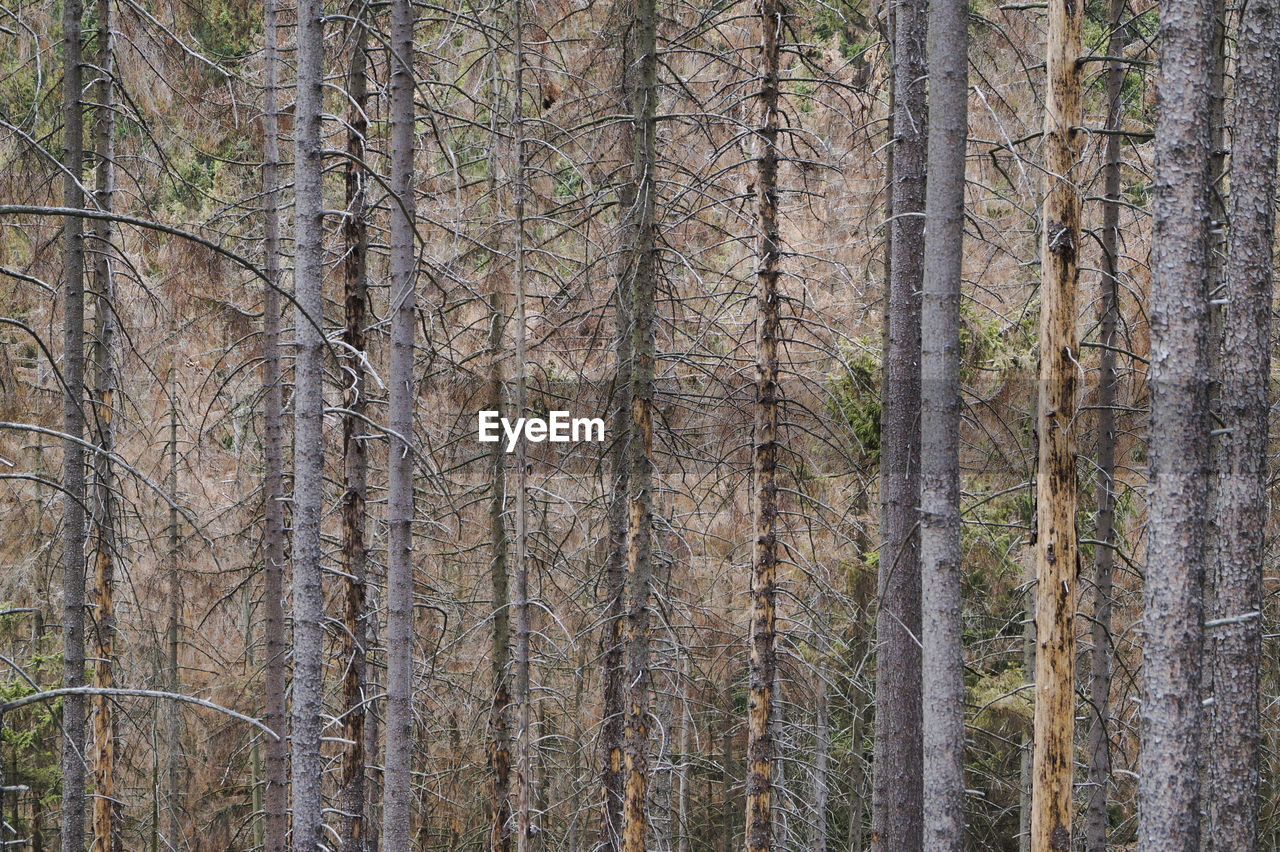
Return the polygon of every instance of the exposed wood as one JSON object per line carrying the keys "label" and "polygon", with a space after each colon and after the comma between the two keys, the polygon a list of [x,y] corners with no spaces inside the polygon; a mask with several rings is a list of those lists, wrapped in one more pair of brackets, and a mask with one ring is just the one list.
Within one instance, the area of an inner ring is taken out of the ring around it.
{"label": "exposed wood", "polygon": [[[116,487],[113,454],[115,448],[114,413],[116,383],[114,298],[112,224],[108,219],[94,222],[93,239],[89,246],[93,252],[94,326],[92,357],[94,375],[92,429],[98,450],[94,455],[93,535],[91,541],[94,574],[93,645],[93,686],[102,690],[113,687],[116,622],[114,603],[116,538]],[[115,159],[114,138],[114,18],[112,0],[97,0],[97,68],[95,72],[95,205],[102,210],[112,211],[114,202]],[[115,852],[115,812],[118,806],[115,787],[116,728],[112,701],[106,695],[95,695],[91,702],[93,722],[91,764],[93,795],[92,820],[92,852]]]}
{"label": "exposed wood", "polygon": [[745,838],[748,852],[772,851],[774,832],[772,803],[774,746],[773,692],[776,678],[776,611],[778,486],[777,481],[779,384],[778,380],[779,294],[781,247],[778,222],[779,40],[784,26],[782,10],[777,0],[763,0],[761,7],[761,125],[757,131],[757,226],[755,413],[753,448],[753,518],[748,690]]}
{"label": "exposed wood", "polygon": [[625,664],[626,672],[625,773],[621,852],[645,852],[648,842],[649,720],[650,680],[649,641],[654,461],[653,434],[655,379],[655,322],[657,281],[660,271],[656,216],[657,188],[657,30],[658,8],[656,0],[636,0],[634,8],[635,50],[638,67],[633,89],[633,123],[632,178],[636,192],[631,229],[634,244],[628,263],[632,305],[632,351],[631,430],[632,450],[629,483]]}
{"label": "exposed wood", "polygon": [[1080,240],[1080,200],[1074,168],[1080,152],[1080,51],[1083,5],[1073,0],[1051,0],[1048,15],[1045,145],[1046,190],[1042,216],[1040,335],[1040,357],[1037,414],[1038,463],[1036,482],[1036,656],[1031,841],[1032,852],[1067,852],[1072,849],[1074,724],[1075,714],[1075,617],[1078,565],[1074,434],[1078,401],[1079,349],[1076,310]]}

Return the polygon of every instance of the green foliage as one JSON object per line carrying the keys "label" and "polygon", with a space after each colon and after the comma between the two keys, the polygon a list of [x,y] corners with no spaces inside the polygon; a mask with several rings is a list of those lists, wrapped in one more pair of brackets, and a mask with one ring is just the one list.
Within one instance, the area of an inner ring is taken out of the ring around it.
{"label": "green foliage", "polygon": [[[38,702],[5,714],[0,732],[0,751],[6,764],[6,784],[26,785],[50,807],[56,807],[60,778],[60,752],[59,721],[62,703],[60,699],[50,702]],[[33,654],[23,668],[38,683],[45,682],[51,674],[62,671],[62,654]],[[19,676],[11,675],[0,681],[0,701],[7,702],[28,696],[40,691]]]}
{"label": "green foliage", "polygon": [[861,341],[856,341],[854,346],[842,347],[841,366],[828,376],[826,383],[828,393],[825,404],[828,414],[848,424],[857,442],[860,451],[874,463],[879,460],[881,404],[879,395],[881,364],[873,349]]}
{"label": "green foliage", "polygon": [[879,36],[870,26],[859,2],[846,3],[839,0],[829,2],[815,2],[810,11],[813,41],[822,44],[833,42],[845,60],[850,61],[861,59],[868,49],[875,44]]}
{"label": "green foliage", "polygon": [[241,60],[254,49],[255,38],[261,30],[261,7],[254,4],[238,3],[231,0],[208,0],[200,6],[193,28],[194,34],[202,50],[220,60]]}

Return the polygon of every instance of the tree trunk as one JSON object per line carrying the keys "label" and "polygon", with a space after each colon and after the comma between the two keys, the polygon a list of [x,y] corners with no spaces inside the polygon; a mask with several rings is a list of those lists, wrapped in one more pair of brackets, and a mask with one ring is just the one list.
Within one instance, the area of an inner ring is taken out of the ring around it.
{"label": "tree trunk", "polygon": [[293,663],[291,754],[292,810],[291,835],[294,852],[315,852],[322,841],[323,808],[322,789],[324,763],[321,751],[323,680],[324,602],[323,598],[321,521],[324,480],[323,413],[323,261],[322,255],[324,207],[322,189],[323,143],[321,132],[323,104],[323,15],[320,0],[300,0],[297,11],[297,44],[295,136],[295,309],[294,478],[292,555],[293,617]]}
{"label": "tree trunk", "polygon": [[264,0],[264,55],[265,101],[263,121],[263,181],[264,261],[267,283],[263,290],[264,330],[262,347],[264,399],[263,422],[264,442],[264,581],[263,586],[265,658],[264,671],[264,721],[279,737],[265,739],[264,838],[263,852],[284,852],[286,845],[286,797],[287,789],[285,700],[286,684],[283,599],[285,555],[283,461],[283,431],[280,347],[280,251],[277,176],[279,160],[277,58],[277,0]]}
{"label": "tree trunk", "polygon": [[964,672],[959,464],[961,399],[960,392],[960,312],[964,224],[965,159],[967,138],[968,4],[965,0],[931,0],[929,27],[929,112],[928,167],[922,313],[921,396],[921,517],[923,716],[923,848],[932,852],[962,852],[964,845]]}
{"label": "tree trunk", "polygon": [[413,470],[412,436],[414,401],[413,362],[414,358],[415,280],[415,198],[412,187],[414,147],[413,9],[409,0],[395,0],[392,4],[391,144],[392,194],[390,279],[392,284],[389,413],[390,436],[388,489],[387,668],[386,745],[384,783],[383,845],[388,849],[410,849],[412,731],[413,564],[412,560]]}
{"label": "tree trunk", "polygon": [[625,738],[625,771],[622,852],[645,852],[648,824],[647,799],[648,768],[649,656],[653,467],[653,417],[655,382],[655,309],[657,278],[660,272],[656,220],[656,183],[657,0],[637,0],[635,6],[636,53],[639,64],[633,95],[633,180],[637,196],[632,208],[634,248],[629,263],[632,303],[632,348],[634,356],[631,399],[631,437],[637,443],[632,454],[629,481],[627,572],[628,592],[625,655],[628,693]]}
{"label": "tree trunk", "polygon": [[[85,598],[85,479],[83,438],[84,432],[84,220],[78,216],[64,217],[63,304],[64,357],[62,374],[65,385],[64,410],[64,455],[63,588],[63,685],[68,688],[82,687],[85,680],[84,612]],[[84,199],[80,183],[83,153],[81,0],[66,0],[63,9],[64,102],[63,205],[68,208],[83,209]],[[81,695],[67,695],[62,707],[62,803],[61,836],[63,852],[83,852],[85,835],[85,766],[83,757],[85,742],[85,698]]]}
{"label": "tree trunk", "polygon": [[[490,803],[491,815],[488,844],[489,852],[507,852],[510,848],[510,735],[508,720],[510,698],[508,668],[510,661],[510,627],[508,561],[509,544],[505,515],[506,493],[505,450],[500,441],[491,444],[491,489],[489,513],[491,546],[490,567],[494,611],[491,653],[493,690],[488,727],[488,758],[490,770]],[[507,319],[503,291],[503,275],[491,274],[489,356],[489,410],[502,411],[504,339],[503,328]],[[491,262],[496,271],[500,266],[502,258],[494,258]]]}
{"label": "tree trunk", "polygon": [[783,27],[783,13],[777,0],[763,0],[761,7],[762,67],[761,94],[762,124],[758,132],[759,157],[757,161],[758,208],[756,314],[755,415],[753,450],[753,552],[751,585],[750,640],[745,819],[747,852],[768,852],[773,849],[772,777],[774,750],[773,689],[776,677],[775,585],[777,570],[777,452],[778,409],[779,265],[781,254],[777,207],[779,108],[779,40]]}
{"label": "tree trunk", "polygon": [[1206,273],[1209,230],[1210,89],[1212,68],[1213,0],[1194,0],[1160,7],[1161,75],[1157,91],[1161,107],[1155,134],[1154,219],[1150,308],[1150,365],[1149,490],[1144,621],[1142,729],[1139,780],[1139,849],[1143,852],[1192,852],[1199,843],[1198,773],[1201,729],[1200,667],[1203,631],[1203,549],[1207,503],[1208,423],[1206,418],[1209,321]]}
{"label": "tree trunk", "polygon": [[[618,852],[621,843],[622,811],[625,779],[624,762],[624,643],[629,486],[632,374],[633,361],[629,254],[635,242],[630,214],[625,212],[620,227],[623,259],[616,263],[614,295],[615,343],[615,366],[610,433],[614,437],[609,449],[611,488],[608,510],[608,546],[604,575],[606,609],[602,632],[602,726],[600,744],[600,772],[602,792],[602,812],[599,841],[602,852]],[[634,52],[630,30],[623,40],[618,100],[625,101],[633,81],[632,64]],[[617,190],[619,211],[632,211],[636,198],[636,185],[630,167]],[[634,127],[628,122],[619,123],[621,150],[634,150]],[[626,107],[620,103],[617,111],[622,112]]]}
{"label": "tree trunk", "polygon": [[[111,252],[112,222],[101,218],[94,223],[95,335],[93,353],[95,379],[93,415],[96,451],[94,458],[93,553],[95,595],[93,686],[109,690],[113,679],[115,620],[114,608],[115,498],[113,405],[115,386],[114,342],[115,310]],[[111,0],[97,0],[98,46],[95,122],[95,203],[100,210],[112,212],[114,197],[114,103],[113,10]],[[92,765],[94,795],[92,821],[92,852],[113,852],[113,826],[116,804],[114,784],[116,732],[111,698],[105,695],[95,695],[92,701],[93,734]]]}
{"label": "tree trunk", "polygon": [[[1116,347],[1119,312],[1119,228],[1121,165],[1124,63],[1118,57],[1109,64],[1107,75],[1108,115],[1104,173],[1105,191],[1102,228],[1102,294],[1099,341],[1103,347],[1100,357],[1098,386],[1097,465],[1094,584],[1090,690],[1091,711],[1088,744],[1088,800],[1085,821],[1085,844],[1087,852],[1106,852],[1108,824],[1107,805],[1110,770],[1111,621],[1115,498],[1115,449]],[[1111,0],[1109,56],[1120,57],[1124,49],[1124,28],[1125,0]]]}
{"label": "tree trunk", "polygon": [[[528,476],[527,445],[523,439],[516,445],[515,569],[514,612],[516,624],[515,697],[517,709],[516,826],[516,852],[528,852],[532,831],[533,796],[530,671],[530,623],[528,593],[529,560],[527,522]],[[523,0],[514,0],[513,40],[515,70],[512,126],[515,158],[515,195],[514,199],[516,327],[515,363],[516,371],[516,411],[519,418],[527,415],[527,335],[525,261],[525,153],[523,111],[524,48],[523,33]]]}
{"label": "tree trunk", "polygon": [[[170,309],[171,358],[168,372],[169,398],[167,493],[169,501],[166,565],[168,607],[166,631],[166,679],[169,692],[180,693],[181,677],[179,665],[179,635],[183,596],[182,575],[179,565],[180,535],[177,478],[178,461],[177,446],[177,363],[178,343],[176,313]],[[178,761],[179,755],[179,708],[177,702],[170,701],[166,711],[166,746],[165,785],[167,807],[166,844],[173,849],[181,849],[179,811],[180,785]]]}
{"label": "tree trunk", "polygon": [[891,256],[886,303],[888,314],[883,370],[880,479],[881,535],[878,585],[876,699],[872,820],[873,848],[878,852],[911,852],[922,847],[922,783],[920,613],[920,565],[917,530],[919,501],[920,326],[925,186],[925,72],[926,4],[921,0],[905,0],[895,5],[894,28]]}
{"label": "tree trunk", "polygon": [[347,79],[348,127],[345,185],[346,215],[343,226],[344,253],[344,297],[343,368],[344,406],[343,425],[344,489],[340,502],[343,525],[343,570],[347,576],[344,621],[343,737],[344,745],[340,800],[343,848],[349,852],[362,852],[365,848],[365,762],[364,743],[367,645],[366,558],[367,437],[365,423],[367,408],[366,385],[367,243],[365,152],[367,89],[366,75],[368,34],[363,17],[364,3],[352,3],[348,10],[353,20],[349,33],[353,48]]}
{"label": "tree trunk", "polygon": [[1206,641],[1213,650],[1214,709],[1208,763],[1212,797],[1207,804],[1209,832],[1217,849],[1256,849],[1258,838],[1259,719],[1261,642],[1261,572],[1267,511],[1266,495],[1273,258],[1277,153],[1277,124],[1280,107],[1280,5],[1274,0],[1250,0],[1241,10],[1236,69],[1230,211],[1231,230],[1227,258],[1224,351],[1220,396],[1223,434],[1219,440],[1216,503],[1211,512],[1221,530],[1214,559],[1217,574],[1216,611],[1209,614]]}
{"label": "tree trunk", "polygon": [[1073,441],[1079,364],[1076,306],[1080,236],[1080,196],[1074,181],[1081,120],[1079,56],[1083,5],[1072,0],[1052,0],[1048,9],[1047,88],[1045,119],[1045,167],[1048,178],[1042,217],[1039,397],[1037,407],[1038,471],[1036,482],[1036,656],[1031,839],[1032,852],[1066,852],[1072,848],[1074,720],[1075,710],[1075,616],[1078,561],[1076,526],[1076,479]]}

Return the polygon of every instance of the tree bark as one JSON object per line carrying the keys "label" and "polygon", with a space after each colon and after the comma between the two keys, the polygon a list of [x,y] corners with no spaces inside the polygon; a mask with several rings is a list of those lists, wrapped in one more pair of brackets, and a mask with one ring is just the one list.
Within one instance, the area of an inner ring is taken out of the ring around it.
{"label": "tree bark", "polygon": [[1072,0],[1051,0],[1048,12],[1045,165],[1048,180],[1042,214],[1040,352],[1037,416],[1038,462],[1036,485],[1036,658],[1031,837],[1032,852],[1066,852],[1072,848],[1072,786],[1075,702],[1075,615],[1078,566],[1074,440],[1079,363],[1076,300],[1080,238],[1080,198],[1074,175],[1080,148],[1081,101],[1079,63],[1083,5]]}
{"label": "tree bark", "polygon": [[321,749],[323,682],[324,601],[323,597],[321,520],[324,480],[323,413],[323,260],[322,255],[324,207],[322,188],[323,144],[321,132],[323,105],[323,12],[319,0],[300,0],[297,10],[297,44],[295,136],[295,307],[294,480],[292,562],[293,612],[293,663],[291,755],[292,814],[291,831],[293,852],[315,852],[322,841],[323,810],[322,787],[324,764]]}
{"label": "tree bark", "polygon": [[[490,772],[490,823],[488,845],[489,852],[508,852],[510,845],[510,735],[508,716],[511,701],[508,670],[510,659],[509,541],[506,523],[506,479],[505,450],[500,441],[491,445],[491,488],[489,514],[491,547],[490,562],[494,616],[491,651],[493,691],[488,726],[488,757]],[[502,411],[503,386],[504,326],[507,319],[501,274],[491,276],[489,354],[489,410]],[[502,258],[494,258],[491,262],[496,271]]]}
{"label": "tree bark", "polygon": [[[515,695],[517,709],[516,824],[516,852],[528,852],[532,837],[533,785],[530,672],[530,625],[528,591],[529,562],[527,521],[528,477],[527,445],[523,439],[516,445],[515,585],[513,606],[516,624]],[[523,0],[514,0],[513,31],[514,63],[514,97],[512,118],[515,180],[514,194],[516,329],[515,363],[516,375],[516,410],[519,417],[527,416],[527,335],[525,261],[525,150],[523,111],[524,63]]]}
{"label": "tree bark", "polygon": [[1142,852],[1190,852],[1199,845],[1199,759],[1201,728],[1200,666],[1203,634],[1203,549],[1207,503],[1208,426],[1206,414],[1209,329],[1207,280],[1212,49],[1213,0],[1195,0],[1160,7],[1161,74],[1158,85],[1160,112],[1155,133],[1154,218],[1150,307],[1150,399],[1148,540],[1145,585],[1142,726],[1140,757],[1138,849]]}
{"label": "tree bark", "polygon": [[[113,409],[116,378],[114,359],[115,306],[111,252],[112,222],[101,218],[94,223],[95,334],[93,352],[95,380],[93,413],[96,451],[94,456],[93,553],[95,595],[93,686],[109,690],[113,679],[115,622],[114,603],[115,510],[114,439]],[[112,212],[114,197],[114,70],[113,9],[111,0],[97,0],[98,44],[95,120],[95,203],[100,210]],[[93,722],[92,772],[93,776],[92,852],[114,852],[113,827],[116,805],[114,784],[116,731],[111,698],[97,694],[92,698]]]}
{"label": "tree bark", "polygon": [[746,792],[746,852],[768,852],[773,849],[773,690],[776,677],[776,651],[777,500],[778,406],[780,392],[778,378],[779,297],[778,285],[781,250],[777,208],[779,109],[779,40],[783,27],[783,13],[777,0],[762,0],[760,20],[762,43],[761,126],[757,132],[759,149],[757,181],[758,207],[756,310],[755,416],[753,448],[753,556],[751,578],[750,647],[748,685]]}
{"label": "tree bark", "polygon": [[638,67],[633,93],[633,180],[637,197],[632,207],[634,247],[627,272],[631,282],[633,367],[631,401],[631,437],[634,442],[629,479],[627,574],[628,593],[625,656],[628,693],[625,738],[625,772],[622,842],[622,852],[644,852],[647,840],[648,728],[650,674],[649,655],[653,468],[653,417],[655,382],[655,307],[657,278],[660,273],[656,221],[656,195],[657,5],[656,0],[636,0],[634,14]]}
{"label": "tree bark", "polygon": [[[179,564],[180,536],[180,517],[177,509],[178,491],[177,414],[177,363],[178,343],[176,312],[170,310],[171,356],[168,373],[169,414],[167,455],[168,459],[166,488],[170,503],[168,517],[168,542],[166,565],[168,600],[166,672],[169,692],[177,694],[181,687],[181,674],[179,666],[179,637],[183,595],[182,574]],[[181,848],[179,809],[180,788],[179,769],[179,708],[176,702],[169,702],[166,714],[166,732],[165,792],[167,805],[166,842],[173,849]]]}
{"label": "tree bark", "polygon": [[[599,837],[601,852],[617,852],[620,848],[625,777],[624,764],[625,709],[624,704],[624,644],[629,486],[632,375],[633,359],[629,258],[634,242],[631,216],[625,212],[619,225],[622,260],[617,261],[613,295],[615,327],[615,369],[610,430],[613,439],[609,449],[610,493],[608,512],[608,547],[604,574],[606,610],[602,631],[602,726],[600,744],[600,772],[602,792],[602,810]],[[634,49],[630,27],[623,38],[617,99],[624,102],[630,95]],[[632,170],[629,166],[617,190],[619,210],[632,211],[637,195]],[[619,123],[621,150],[634,150],[635,132],[630,122]],[[627,108],[620,102],[618,112]]]}
{"label": "tree bark", "polygon": [[392,4],[391,144],[392,194],[390,278],[392,283],[389,412],[390,437],[388,491],[387,670],[386,745],[384,783],[383,845],[388,849],[409,849],[411,836],[412,688],[413,605],[412,519],[413,511],[413,455],[412,438],[414,399],[413,362],[414,357],[415,279],[415,198],[412,185],[414,164],[413,43],[414,14],[410,0],[395,0]]}
{"label": "tree bark", "polygon": [[1222,419],[1213,517],[1220,528],[1217,553],[1211,554],[1216,568],[1216,611],[1210,613],[1205,641],[1212,649],[1214,713],[1207,760],[1212,797],[1207,804],[1208,832],[1218,850],[1254,849],[1258,843],[1259,723],[1261,640],[1261,572],[1267,511],[1266,495],[1273,259],[1277,154],[1277,125],[1280,115],[1280,6],[1275,0],[1252,0],[1242,7],[1237,44],[1230,211],[1231,229],[1227,253],[1223,361],[1219,399]]}
{"label": "tree bark", "polygon": [[967,137],[968,7],[966,0],[931,0],[929,16],[929,81],[928,166],[922,307],[920,544],[922,573],[923,771],[923,848],[931,852],[962,852],[964,845],[964,672],[959,464],[961,399],[960,392],[960,312],[964,225],[965,158]]}
{"label": "tree bark", "polygon": [[[85,686],[84,612],[85,598],[85,450],[80,442],[84,434],[84,222],[80,216],[66,216],[63,223],[64,249],[63,267],[64,405],[64,513],[62,566],[64,686],[70,688]],[[83,209],[84,196],[80,181],[83,157],[83,108],[81,98],[83,79],[81,22],[82,0],[65,0],[63,11],[64,102],[63,107],[63,205],[68,208]],[[62,794],[61,838],[63,852],[83,852],[85,836],[85,700],[83,695],[67,695],[62,708]]]}
{"label": "tree bark", "polygon": [[[1109,63],[1107,74],[1108,113],[1105,127],[1110,131],[1105,144],[1104,187],[1105,199],[1102,214],[1102,267],[1099,341],[1102,345],[1098,383],[1097,462],[1094,587],[1090,684],[1091,713],[1088,740],[1088,800],[1085,819],[1085,845],[1088,852],[1106,852],[1108,827],[1107,804],[1110,774],[1111,621],[1114,549],[1115,475],[1115,404],[1117,380],[1115,351],[1119,313],[1119,224],[1121,177],[1121,129],[1124,111],[1122,99],[1125,65],[1119,58]],[[1124,49],[1124,28],[1125,0],[1111,0],[1108,56],[1121,57]]]}
{"label": "tree bark", "polygon": [[918,522],[919,496],[920,335],[926,143],[925,64],[926,4],[921,0],[901,0],[894,8],[891,258],[886,303],[888,313],[883,370],[880,478],[880,550],[878,584],[876,698],[872,816],[872,839],[875,852],[911,852],[922,847],[922,784],[920,608],[921,598]]}
{"label": "tree bark", "polygon": [[264,459],[264,576],[263,589],[265,658],[264,669],[264,720],[279,738],[265,742],[264,852],[283,852],[286,847],[286,796],[287,790],[285,696],[286,686],[283,597],[285,556],[283,461],[283,431],[280,347],[280,253],[278,191],[279,143],[277,61],[277,0],[264,0],[264,56],[265,100],[263,120],[263,181],[264,263],[267,280],[263,302],[264,320],[262,352]]}
{"label": "tree bark", "polygon": [[349,852],[363,852],[365,848],[365,762],[364,743],[368,612],[366,604],[367,561],[366,554],[367,437],[365,423],[367,415],[365,330],[368,299],[367,274],[367,229],[365,155],[367,88],[367,32],[362,1],[348,6],[352,21],[349,32],[352,52],[347,78],[348,126],[345,184],[346,215],[343,223],[344,259],[344,295],[343,370],[344,404],[343,427],[344,489],[340,502],[343,525],[343,571],[347,575],[344,620],[343,736],[344,745],[340,797],[343,848]]}

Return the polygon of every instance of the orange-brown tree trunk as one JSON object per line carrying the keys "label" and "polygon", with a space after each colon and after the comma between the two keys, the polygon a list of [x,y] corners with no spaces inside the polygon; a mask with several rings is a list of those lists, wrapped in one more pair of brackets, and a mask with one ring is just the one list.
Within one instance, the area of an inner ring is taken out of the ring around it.
{"label": "orange-brown tree trunk", "polygon": [[753,559],[751,577],[751,596],[747,762],[746,773],[746,849],[750,852],[766,852],[773,848],[772,789],[773,740],[771,710],[776,668],[776,651],[777,495],[778,363],[779,303],[778,288],[780,248],[777,208],[779,101],[779,39],[783,26],[782,13],[778,0],[763,0],[760,19],[762,43],[762,125],[758,133],[758,246],[754,449],[753,454]]}
{"label": "orange-brown tree trunk", "polygon": [[[97,451],[94,458],[95,476],[93,558],[96,604],[93,614],[94,661],[93,686],[100,689],[110,689],[113,682],[115,620],[113,596],[114,591],[115,515],[114,469],[111,454],[114,450],[112,411],[115,386],[113,289],[111,254],[111,222],[99,219],[94,226],[95,336],[93,350],[95,377],[93,416]],[[98,0],[98,62],[96,91],[95,142],[96,155],[95,200],[100,210],[111,212],[114,198],[113,20],[111,0]],[[92,781],[95,794],[92,806],[92,852],[113,852],[113,825],[116,806],[114,783],[116,733],[111,697],[99,694],[92,697]]]}
{"label": "orange-brown tree trunk", "polygon": [[1074,181],[1081,121],[1079,56],[1083,5],[1073,0],[1051,0],[1048,11],[1047,88],[1045,124],[1045,165],[1048,183],[1043,210],[1041,309],[1039,332],[1040,359],[1037,416],[1038,444],[1036,568],[1037,575],[1035,700],[1031,831],[1033,852],[1066,852],[1071,849],[1075,677],[1075,644],[1074,621],[1077,570],[1076,487],[1073,435],[1079,365],[1076,321],[1077,255],[1080,244],[1080,197]]}

